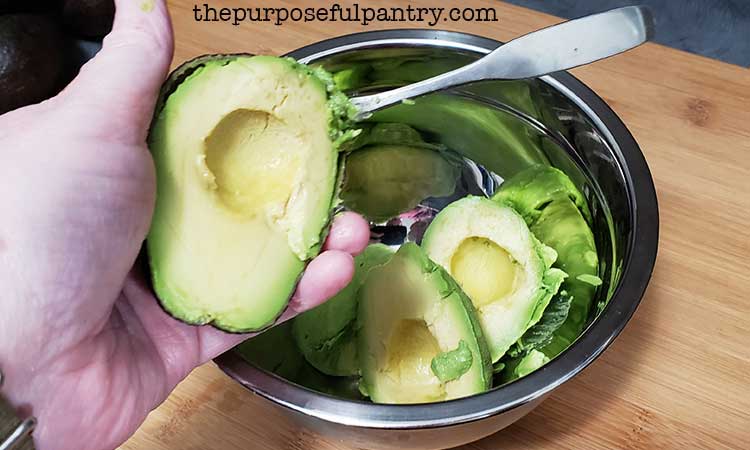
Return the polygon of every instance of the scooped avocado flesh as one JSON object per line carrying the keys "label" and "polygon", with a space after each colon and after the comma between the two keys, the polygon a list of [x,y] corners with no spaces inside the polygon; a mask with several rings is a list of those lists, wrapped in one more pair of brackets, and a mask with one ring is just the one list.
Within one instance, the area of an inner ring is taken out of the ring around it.
{"label": "scooped avocado flesh", "polygon": [[557,267],[569,274],[561,288],[573,297],[567,319],[555,334],[552,343],[542,350],[549,356],[555,356],[573,342],[583,330],[588,320],[597,288],[597,282],[602,283],[598,276],[598,257],[593,234],[576,206],[570,201],[564,199],[552,202],[542,210],[541,216],[530,226],[537,237],[558,252]]}
{"label": "scooped avocado flesh", "polygon": [[566,175],[560,170],[550,166],[538,165],[524,170],[503,183],[492,200],[513,205],[525,219],[535,236],[545,244],[555,249],[558,255],[555,266],[569,274],[563,283],[561,289],[573,297],[568,315],[562,326],[556,331],[552,342],[542,350],[550,357],[554,357],[574,341],[583,330],[589,316],[599,280],[598,275],[599,260],[593,234],[588,224],[590,213],[585,198]]}
{"label": "scooped avocado flesh", "polygon": [[363,389],[375,403],[421,403],[447,400],[479,393],[489,389],[491,381],[491,367],[485,342],[471,302],[447,273],[427,258],[422,249],[411,242],[403,245],[386,264],[373,268],[358,293],[359,304],[358,319],[359,326],[358,343]]}
{"label": "scooped avocado flesh", "polygon": [[337,169],[338,151],[333,141],[342,135],[338,126],[343,123],[340,98],[319,75],[292,60],[272,57],[227,56],[202,59],[199,65],[191,68],[167,96],[155,119],[149,139],[157,174],[157,202],[147,242],[155,291],[165,309],[175,317],[192,324],[211,324],[229,331],[241,332],[261,329],[271,323],[285,307],[307,260],[318,253],[325,227],[329,221]]}
{"label": "scooped avocado flesh", "polygon": [[493,200],[500,201],[510,204],[529,223],[534,222],[539,216],[542,209],[552,201],[565,199],[570,201],[578,208],[585,219],[590,222],[590,212],[585,197],[565,173],[554,167],[548,165],[538,164],[521,171],[512,177],[504,181],[500,188],[493,196]]}
{"label": "scooped avocado flesh", "polygon": [[503,369],[500,375],[500,382],[505,383],[525,376],[541,367],[550,361],[550,358],[544,353],[538,350],[531,350],[529,353],[522,357],[510,360]]}
{"label": "scooped avocado flesh", "polygon": [[386,262],[394,254],[390,248],[382,244],[372,244],[362,253],[355,258],[355,273],[351,281],[340,293],[321,305],[296,317],[293,321],[292,332],[297,345],[309,363],[325,374],[336,376],[344,376],[355,375],[359,373],[355,334],[357,307],[356,294],[371,269]]}
{"label": "scooped avocado flesh", "polygon": [[520,215],[511,208],[485,198],[469,196],[452,203],[437,215],[425,233],[422,244],[425,251],[430,258],[448,270],[473,301],[485,334],[493,362],[497,361],[523,334],[526,330],[538,321],[552,296],[558,290],[565,275],[561,270],[549,268],[556,256],[554,251],[540,243],[533,235]]}

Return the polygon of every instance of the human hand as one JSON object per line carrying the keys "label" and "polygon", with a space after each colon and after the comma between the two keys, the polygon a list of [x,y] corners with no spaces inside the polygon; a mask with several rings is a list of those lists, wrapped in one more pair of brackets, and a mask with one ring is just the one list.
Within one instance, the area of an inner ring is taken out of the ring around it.
{"label": "human hand", "polygon": [[[34,435],[38,449],[112,449],[129,437],[147,416],[191,370],[248,337],[226,334],[210,327],[193,327],[176,321],[163,312],[139,269],[133,267],[150,224],[155,194],[154,167],[145,143],[156,97],[170,65],[173,40],[164,0],[157,0],[149,13],[141,9],[140,0],[118,0],[115,24],[99,55],[84,67],[78,77],[64,92],[49,101],[0,116],[0,218],[0,286],[4,287],[0,304],[0,366],[7,377],[3,392],[13,404],[40,419]],[[361,217],[346,213],[335,220],[323,253],[311,262],[283,319],[321,303],[347,284],[353,273],[352,255],[362,250],[370,236],[367,225]]]}

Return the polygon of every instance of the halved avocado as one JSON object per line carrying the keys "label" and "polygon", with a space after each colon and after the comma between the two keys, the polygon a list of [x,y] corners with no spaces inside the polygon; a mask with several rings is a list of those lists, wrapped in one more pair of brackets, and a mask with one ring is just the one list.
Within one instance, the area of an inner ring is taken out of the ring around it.
{"label": "halved avocado", "polygon": [[491,366],[485,341],[472,304],[454,280],[441,268],[431,261],[417,244],[405,243],[386,264],[373,268],[359,291],[358,334],[359,356],[362,374],[361,388],[376,403],[422,403],[446,400],[472,395],[489,389],[491,384]]}
{"label": "halved avocado", "polygon": [[550,267],[556,256],[555,251],[539,242],[530,231],[521,216],[508,206],[502,205],[485,198],[469,196],[452,203],[438,214],[426,231],[422,245],[429,257],[448,271],[473,301],[485,334],[493,362],[497,361],[525,332],[539,320],[544,310],[566,276],[564,272]]}
{"label": "halved avocado", "polygon": [[364,252],[355,258],[355,273],[352,280],[340,293],[321,305],[296,317],[293,321],[292,332],[297,345],[309,363],[325,374],[336,376],[347,376],[359,374],[356,339],[357,292],[371,268],[384,264],[394,253],[388,246],[381,244],[374,244],[367,247]]}
{"label": "halved avocado", "polygon": [[318,254],[330,216],[337,173],[338,152],[335,141],[341,138],[349,112],[329,79],[289,59],[264,56],[230,55],[204,58],[188,64],[189,69],[178,69],[160,103],[149,138],[157,174],[157,202],[147,242],[154,288],[164,308],[175,317],[191,324],[212,324],[227,331],[240,332],[259,330],[270,324],[284,309],[307,260]]}

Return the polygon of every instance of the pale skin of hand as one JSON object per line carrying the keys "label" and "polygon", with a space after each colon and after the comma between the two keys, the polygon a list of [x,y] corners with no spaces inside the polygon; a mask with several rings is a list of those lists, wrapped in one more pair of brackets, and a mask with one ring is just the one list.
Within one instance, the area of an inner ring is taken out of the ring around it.
{"label": "pale skin of hand", "polygon": [[[169,69],[174,43],[164,0],[156,1],[149,12],[141,9],[141,0],[118,0],[115,26],[99,54],[60,95],[48,101],[0,116],[0,287],[0,366],[7,377],[2,393],[16,407],[39,418],[34,437],[38,450],[111,449],[128,439],[146,417],[190,371],[245,339],[249,335],[230,335],[209,327],[188,326],[171,318],[160,307],[147,283],[147,275],[134,264],[150,225],[155,196],[154,168],[145,143],[157,93]],[[328,299],[348,283],[353,273],[352,255],[362,251],[369,238],[369,229],[362,217],[349,213],[335,218],[322,254],[310,263],[283,318],[287,319]]]}

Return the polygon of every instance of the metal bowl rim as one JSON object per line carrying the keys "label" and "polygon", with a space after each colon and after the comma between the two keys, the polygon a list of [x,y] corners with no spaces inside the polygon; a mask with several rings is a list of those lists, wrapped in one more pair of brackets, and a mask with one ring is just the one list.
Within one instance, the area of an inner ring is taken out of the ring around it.
{"label": "metal bowl rim", "polygon": [[[570,347],[542,368],[503,387],[469,397],[438,403],[415,405],[396,405],[376,404],[346,400],[319,393],[285,381],[279,377],[252,366],[230,351],[214,360],[224,372],[254,392],[284,407],[325,421],[357,427],[383,429],[418,429],[457,425],[478,420],[508,411],[544,396],[580,372],[595,360],[621,332],[637,308],[650,280],[657,254],[659,223],[657,198],[650,171],[637,143],[620,119],[598,95],[576,78],[565,71],[540,78],[552,86],[583,110],[607,140],[627,183],[631,213],[633,217],[632,230],[619,284],[608,305],[599,316]],[[345,51],[387,46],[410,46],[451,48],[486,54],[502,43],[488,38],[461,32],[413,29],[400,29],[357,33],[321,41],[293,51],[287,55],[306,62]]]}

